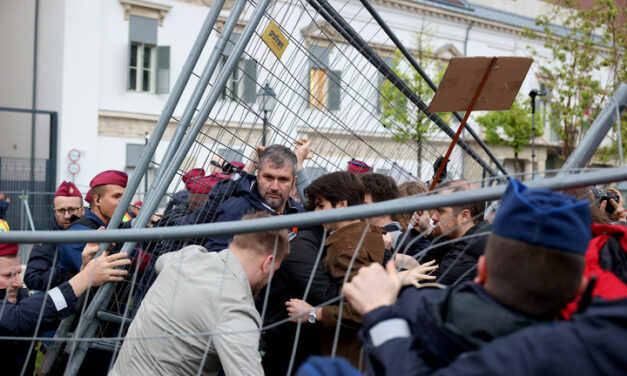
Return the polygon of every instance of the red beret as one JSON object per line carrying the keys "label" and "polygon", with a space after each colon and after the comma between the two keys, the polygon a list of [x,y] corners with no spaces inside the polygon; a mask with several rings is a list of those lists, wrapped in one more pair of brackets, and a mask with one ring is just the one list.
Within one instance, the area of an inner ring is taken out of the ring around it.
{"label": "red beret", "polygon": [[82,199],[82,195],[78,189],[72,182],[64,181],[63,181],[58,188],[56,192],[54,197],[64,196],[65,197],[81,197]]}
{"label": "red beret", "polygon": [[18,244],[16,243],[0,243],[0,256],[13,256],[17,255],[18,251]]}
{"label": "red beret", "polygon": [[182,182],[186,183],[192,178],[202,177],[205,176],[205,170],[201,168],[195,168],[190,170],[182,177]]}
{"label": "red beret", "polygon": [[92,200],[92,193],[91,188],[87,193],[85,197],[85,201],[91,204]]}
{"label": "red beret", "polygon": [[348,171],[356,174],[360,174],[366,172],[372,171],[372,167],[371,167],[364,162],[358,160],[352,159],[352,160],[348,162]]}
{"label": "red beret", "polygon": [[214,186],[218,183],[228,179],[232,176],[225,174],[215,172],[210,175],[190,180],[186,184],[187,190],[193,194],[206,194],[210,193]]}
{"label": "red beret", "polygon": [[140,200],[137,200],[137,201],[133,203],[133,206],[137,207],[141,207],[143,204],[144,203]]}
{"label": "red beret", "polygon": [[90,188],[101,185],[116,185],[125,188],[127,184],[128,179],[128,175],[121,171],[113,170],[109,170],[100,173],[94,177],[90,183]]}
{"label": "red beret", "polygon": [[233,161],[229,163],[234,167],[240,170],[243,170],[245,166],[244,163],[236,161]]}

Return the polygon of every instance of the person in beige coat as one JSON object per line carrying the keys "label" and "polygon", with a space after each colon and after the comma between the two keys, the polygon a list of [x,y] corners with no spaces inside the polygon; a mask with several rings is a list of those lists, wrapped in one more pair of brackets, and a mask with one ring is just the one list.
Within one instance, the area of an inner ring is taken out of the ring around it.
{"label": "person in beige coat", "polygon": [[[256,233],[235,235],[228,249],[218,252],[207,252],[203,247],[194,245],[161,256],[156,263],[157,279],[147,294],[130,326],[118,358],[109,375],[197,375],[217,375],[221,367],[227,375],[263,375],[259,350],[259,340],[261,319],[252,299],[267,283],[273,273],[290,250],[286,230]],[[246,216],[242,219],[270,217],[266,212]]]}

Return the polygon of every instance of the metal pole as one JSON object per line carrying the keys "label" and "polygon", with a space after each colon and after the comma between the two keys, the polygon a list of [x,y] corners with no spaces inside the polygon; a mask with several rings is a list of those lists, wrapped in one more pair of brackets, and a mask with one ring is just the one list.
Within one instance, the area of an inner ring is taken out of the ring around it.
{"label": "metal pole", "polygon": [[[34,27],[33,56],[33,71],[32,94],[32,110],[35,111],[36,108],[37,82],[37,71],[38,27],[39,0],[35,0]],[[34,170],[35,158],[35,139],[36,117],[35,112],[31,113],[31,134],[30,167],[30,174],[29,191],[35,191],[35,174]]]}
{"label": "metal pole", "polygon": [[[233,53],[227,60],[218,77],[217,81],[194,121],[192,127],[183,140],[183,145],[179,145],[176,153],[173,162],[167,165],[163,165],[167,170],[163,179],[153,182],[154,194],[149,197],[148,202],[143,205],[137,217],[133,222],[133,228],[144,227],[150,218],[158,203],[158,198],[162,197],[192,145],[218,99],[238,61],[269,4],[271,0],[262,0],[258,4],[251,18],[245,27],[240,39],[235,46]],[[92,321],[103,303],[109,299],[113,292],[114,284],[109,283],[100,288],[86,312],[84,320],[86,324],[82,325],[82,332],[80,323],[76,331],[77,335],[91,337],[95,333],[98,323]],[[65,375],[70,376],[74,375],[78,370],[89,344],[88,342],[82,342],[72,355],[80,360],[69,365]],[[135,242],[126,242],[121,250],[128,252],[135,246]]]}
{"label": "metal pole", "polygon": [[[125,229],[102,231],[77,231],[73,232],[43,231],[30,232],[14,231],[0,233],[0,243],[64,243],[101,242],[154,241],[189,238],[221,236],[298,227],[304,227],[336,222],[429,209],[447,206],[457,206],[477,201],[490,201],[500,199],[507,185],[502,185],[440,195],[431,195],[413,196],[366,205],[353,206],[346,208],[296,214],[244,221],[236,221],[157,228]],[[627,180],[627,168],[622,167],[601,169],[586,173],[535,180],[524,182],[528,187],[558,190]]]}
{"label": "metal pole", "polygon": [[29,207],[28,200],[26,197],[23,201],[25,213],[26,213],[26,216],[25,216],[29,223],[31,228],[31,231],[35,231],[35,227],[34,224]]}
{"label": "metal pole", "polygon": [[[390,69],[385,63],[359,35],[337,12],[326,0],[307,0],[310,5],[335,29],[385,76],[394,85],[432,121],[451,138],[455,137],[455,132],[436,114],[427,112],[428,107],[416,93],[410,89],[404,81],[399,78],[397,74]],[[497,176],[497,172],[492,169],[464,140],[460,140],[458,145],[493,176]]]}
{"label": "metal pole", "polygon": [[[219,62],[225,47],[229,40],[236,23],[239,18],[244,7],[245,3],[236,2],[233,8],[230,12],[226,23],[204,69],[185,109],[177,127],[169,143],[156,174],[151,187],[146,193],[145,201],[152,200],[150,192],[154,192],[156,182],[163,180],[168,166],[174,157],[180,144],[201,100]],[[225,0],[219,0],[212,6],[222,8]]]}
{"label": "metal pole", "polygon": [[[432,81],[428,75],[422,68],[411,53],[406,48],[371,4],[368,0],[360,0],[364,6],[379,25],[388,36],[403,55],[405,57],[433,91],[437,91],[437,85]],[[493,154],[489,148],[481,138],[467,123],[465,128],[497,167],[503,174],[508,175],[507,171]],[[463,118],[461,114],[457,112],[452,112],[456,119],[461,122]],[[472,20],[466,31],[466,41],[468,38],[468,34],[474,22]],[[466,42],[464,48],[464,53],[466,56]]]}
{"label": "metal pole", "polygon": [[[563,166],[558,176],[562,176],[572,173],[571,171],[585,167],[609,130],[614,124],[615,116],[614,104],[607,104],[590,127],[588,131]],[[627,84],[621,83],[612,98],[621,113],[627,106]]]}
{"label": "metal pole", "polygon": [[[224,4],[224,0],[216,0],[207,15],[199,33],[185,62],[157,123],[136,168],[135,173],[131,175],[124,193],[106,229],[117,228],[121,222],[122,218],[134,195],[162,137],[198,60],[211,33]],[[78,354],[73,354],[72,358],[66,369],[65,375],[75,375],[79,369],[89,344],[81,346]],[[92,324],[95,312],[90,315],[86,315],[84,325],[82,317],[75,332],[75,336],[80,336],[81,323],[86,330],[91,329],[95,333],[97,323]],[[96,295],[104,298],[103,294],[108,291],[103,286]],[[95,297],[89,307],[98,303],[98,308],[104,301],[96,301]],[[102,243],[100,253],[108,248],[108,243]],[[112,286],[109,286],[109,297],[112,292]]]}
{"label": "metal pole", "polygon": [[263,120],[262,139],[262,146],[266,147],[266,141],[267,123],[267,112],[264,108],[263,113],[264,113]]}

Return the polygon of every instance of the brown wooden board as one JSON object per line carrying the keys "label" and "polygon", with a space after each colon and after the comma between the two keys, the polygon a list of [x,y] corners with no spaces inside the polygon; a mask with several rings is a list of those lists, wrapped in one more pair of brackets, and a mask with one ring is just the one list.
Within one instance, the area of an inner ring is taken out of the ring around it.
{"label": "brown wooden board", "polygon": [[[450,62],[437,91],[428,109],[429,112],[466,111],[487,69],[492,57],[453,57]],[[534,59],[525,57],[498,57],[493,69],[490,74],[478,100],[472,111],[489,111],[509,110]]]}

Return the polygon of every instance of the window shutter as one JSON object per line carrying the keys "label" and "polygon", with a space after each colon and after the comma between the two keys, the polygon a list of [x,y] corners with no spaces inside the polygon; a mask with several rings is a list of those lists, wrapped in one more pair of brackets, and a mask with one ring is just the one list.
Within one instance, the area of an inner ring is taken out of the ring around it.
{"label": "window shutter", "polygon": [[156,45],[157,43],[157,35],[158,21],[155,19],[131,15],[130,14],[129,21],[129,40],[132,42],[145,43],[143,44]]}
{"label": "window shutter", "polygon": [[157,60],[156,83],[156,94],[167,94],[169,91],[170,69],[170,46],[157,46]]}
{"label": "window shutter", "polygon": [[[382,86],[385,80],[384,76],[381,72],[377,71],[377,87],[376,98],[377,108],[379,112],[382,112],[382,100],[380,92]],[[394,58],[392,57],[381,57],[381,58],[386,65],[391,68],[393,67]]]}
{"label": "window shutter", "polygon": [[129,43],[127,51],[128,52],[127,61],[127,68],[126,66],[127,74],[127,90],[131,90],[133,89],[131,85],[131,70],[130,68],[131,62],[132,46],[130,42]]}
{"label": "window shutter", "polygon": [[227,42],[223,51],[223,55],[228,56],[230,56],[232,51],[234,50],[235,44],[239,41],[241,34],[236,33],[232,33],[230,36],[229,41]]}
{"label": "window shutter", "polygon": [[254,103],[256,99],[257,85],[257,62],[253,59],[244,59],[242,64],[243,68],[243,76],[240,82],[241,88],[240,87],[241,97],[242,101],[246,103]]}
{"label": "window shutter", "polygon": [[329,49],[326,47],[324,47],[313,45],[308,48],[309,52],[310,68],[312,67],[324,69],[328,69],[329,63]]}
{"label": "window shutter", "polygon": [[328,85],[329,89],[328,96],[328,106],[327,106],[330,111],[335,111],[340,109],[341,95],[341,71],[328,71]]}

